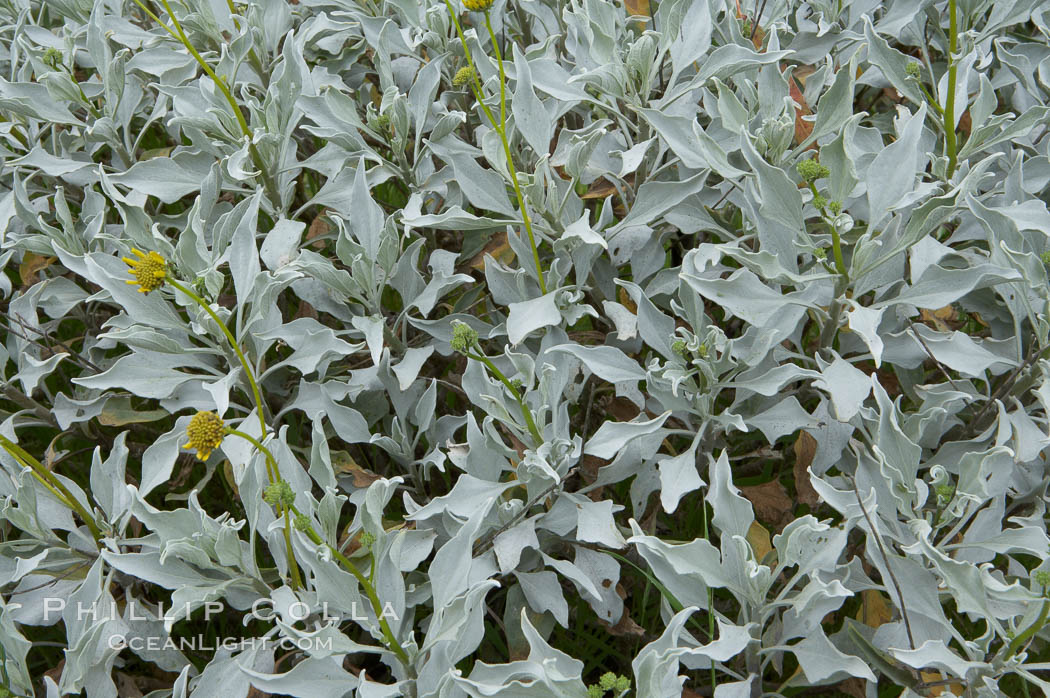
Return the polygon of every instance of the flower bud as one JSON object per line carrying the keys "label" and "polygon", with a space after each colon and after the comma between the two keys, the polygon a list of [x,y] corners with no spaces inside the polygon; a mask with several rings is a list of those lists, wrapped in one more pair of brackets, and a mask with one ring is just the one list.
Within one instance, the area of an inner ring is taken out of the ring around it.
{"label": "flower bud", "polygon": [[452,85],[455,87],[462,87],[474,79],[474,71],[472,67],[468,66],[464,66],[457,71],[452,80]]}
{"label": "flower bud", "polygon": [[477,343],[478,339],[478,332],[465,323],[461,322],[457,322],[453,327],[453,335],[450,344],[452,349],[457,352],[465,353]]}
{"label": "flower bud", "polygon": [[58,70],[64,65],[64,59],[61,50],[53,47],[48,47],[45,51],[42,59],[44,63],[54,70]]}
{"label": "flower bud", "polygon": [[264,489],[263,496],[264,501],[273,506],[281,505],[285,508],[289,508],[294,504],[295,494],[288,481],[280,480],[269,485]]}
{"label": "flower bud", "polygon": [[802,178],[807,183],[812,183],[819,179],[830,176],[830,170],[813,159],[807,159],[799,162],[796,166],[798,172]]}

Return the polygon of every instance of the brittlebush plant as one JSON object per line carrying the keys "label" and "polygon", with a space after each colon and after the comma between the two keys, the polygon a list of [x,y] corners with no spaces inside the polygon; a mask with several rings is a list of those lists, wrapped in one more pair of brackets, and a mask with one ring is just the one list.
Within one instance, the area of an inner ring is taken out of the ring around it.
{"label": "brittlebush plant", "polygon": [[1050,478],[1050,170],[1049,13],[1033,0],[987,2],[472,0],[17,2],[0,4],[0,433],[0,696],[255,693],[278,695],[639,697],[959,694],[974,698],[1050,695]]}

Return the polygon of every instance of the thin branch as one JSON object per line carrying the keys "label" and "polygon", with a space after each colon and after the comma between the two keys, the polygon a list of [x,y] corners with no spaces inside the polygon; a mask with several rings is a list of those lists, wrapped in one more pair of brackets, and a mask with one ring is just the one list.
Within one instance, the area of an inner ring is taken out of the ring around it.
{"label": "thin branch", "polygon": [[479,541],[472,554],[475,557],[483,554],[489,550],[494,543],[495,538],[521,521],[528,513],[531,508],[542,501],[561,486],[576,472],[577,468],[573,467],[566,474],[562,480],[551,485],[531,500],[508,522],[486,536],[484,541]]}
{"label": "thin branch", "polygon": [[1032,347],[1022,364],[1015,368],[999,385],[994,394],[990,396],[987,402],[980,412],[970,422],[970,433],[980,432],[979,426],[987,414],[992,408],[1012,387],[1019,375],[1033,364],[1046,350],[1034,342]]}
{"label": "thin branch", "polygon": [[956,384],[942,364],[934,355],[932,351],[926,342],[917,331],[910,327],[906,330],[918,341],[926,353],[935,364],[940,372],[952,386],[956,390],[960,392],[965,392]]}
{"label": "thin branch", "polygon": [[904,599],[899,582],[892,570],[887,551],[880,535],[862,502],[855,479],[850,477],[856,500],[873,536],[876,540],[877,546],[883,558],[886,570],[897,595],[902,618],[907,632],[910,648],[915,651],[916,647],[912,630]]}
{"label": "thin branch", "polygon": [[73,349],[63,342],[54,338],[47,332],[32,326],[25,321],[21,316],[8,314],[7,318],[13,321],[23,328],[35,332],[43,337],[44,343],[24,335],[20,334],[12,328],[7,328],[15,335],[25,340],[39,345],[53,352],[53,346],[57,346],[66,350],[66,352],[72,359],[81,363],[99,373],[103,372],[103,369],[87,359],[73,351]]}

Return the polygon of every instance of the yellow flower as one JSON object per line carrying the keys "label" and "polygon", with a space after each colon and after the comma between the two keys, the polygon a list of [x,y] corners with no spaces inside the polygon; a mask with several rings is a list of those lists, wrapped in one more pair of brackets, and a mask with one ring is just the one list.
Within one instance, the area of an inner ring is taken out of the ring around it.
{"label": "yellow flower", "polygon": [[493,4],[494,0],[462,0],[467,9],[471,11],[478,12],[488,10]]}
{"label": "yellow flower", "polygon": [[167,275],[167,262],[158,252],[152,251],[147,254],[133,247],[131,251],[140,259],[134,259],[127,257],[121,258],[130,266],[129,273],[135,278],[126,282],[131,285],[140,285],[139,292],[146,294],[161,287]]}
{"label": "yellow flower", "polygon": [[202,461],[207,460],[213,450],[221,445],[225,434],[223,420],[214,412],[199,411],[192,418],[187,428],[187,434],[189,441],[183,448],[197,450],[197,458]]}

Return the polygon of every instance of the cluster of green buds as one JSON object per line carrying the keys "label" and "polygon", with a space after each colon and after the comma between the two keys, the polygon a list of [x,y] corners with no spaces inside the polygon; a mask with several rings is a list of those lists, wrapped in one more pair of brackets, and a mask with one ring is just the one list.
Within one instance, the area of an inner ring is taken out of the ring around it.
{"label": "cluster of green buds", "polygon": [[601,698],[607,693],[611,693],[613,697],[624,695],[631,687],[631,681],[628,677],[616,674],[612,672],[607,672],[599,678],[599,683],[588,687],[588,698]]}
{"label": "cluster of green buds", "polygon": [[313,530],[310,518],[307,514],[300,512],[296,514],[293,523],[294,527],[298,530],[305,533]]}
{"label": "cluster of green buds", "polygon": [[806,159],[797,163],[796,168],[802,180],[808,187],[812,194],[812,203],[831,230],[833,247],[835,248],[835,270],[827,261],[827,251],[819,248],[813,251],[814,257],[830,271],[836,270],[840,273],[845,273],[845,266],[841,258],[841,245],[839,235],[853,228],[853,218],[843,212],[843,203],[835,200],[829,201],[816,185],[817,180],[828,178],[831,174],[829,168],[814,159]]}
{"label": "cluster of green buds", "polygon": [[1044,570],[1037,570],[1032,575],[1032,580],[1038,585],[1042,587],[1044,596],[1050,593],[1050,571]]}
{"label": "cluster of green buds", "polygon": [[295,497],[294,491],[289,483],[284,480],[277,480],[269,485],[264,489],[263,496],[264,501],[272,506],[281,506],[286,509],[294,505]]}
{"label": "cluster of green buds", "polygon": [[360,545],[364,548],[370,550],[376,541],[376,536],[367,530],[363,530],[359,536]]}
{"label": "cluster of green buds", "polygon": [[796,164],[796,168],[803,181],[808,184],[813,184],[818,180],[830,176],[830,170],[815,159],[805,159]]}
{"label": "cluster of green buds", "polygon": [[452,80],[452,85],[455,87],[461,87],[466,85],[474,79],[475,70],[469,66],[462,66],[455,74]]}
{"label": "cluster of green buds", "polygon": [[59,70],[64,64],[64,57],[62,51],[53,47],[48,47],[45,51],[42,59],[45,64],[54,70]]}
{"label": "cluster of green buds", "polygon": [[372,113],[367,118],[369,127],[378,132],[385,135],[389,134],[390,122],[390,117],[385,113],[378,114]]}
{"label": "cluster of green buds", "polygon": [[453,331],[450,345],[453,350],[459,353],[465,353],[474,347],[478,342],[479,337],[478,332],[465,323],[461,322],[456,322],[453,326]]}
{"label": "cluster of green buds", "polygon": [[935,485],[935,491],[938,501],[938,505],[941,509],[945,507],[953,500],[955,493],[955,488],[950,482],[946,482]]}
{"label": "cluster of green buds", "polygon": [[694,334],[682,328],[678,328],[672,342],[671,347],[673,352],[684,359],[691,361],[697,359],[703,360],[708,358],[709,354],[709,349],[706,343],[702,341]]}
{"label": "cluster of green buds", "polygon": [[905,69],[906,76],[910,79],[918,79],[921,74],[921,67],[919,62],[915,61],[912,61],[906,64]]}
{"label": "cluster of green buds", "polygon": [[693,401],[696,409],[703,411],[708,408],[713,395],[711,388],[717,384],[722,376],[737,364],[729,349],[730,341],[722,330],[714,325],[708,325],[698,333],[684,327],[676,328],[675,332],[668,340],[672,355],[662,363],[656,358],[650,362],[649,369],[669,383],[672,395]]}

